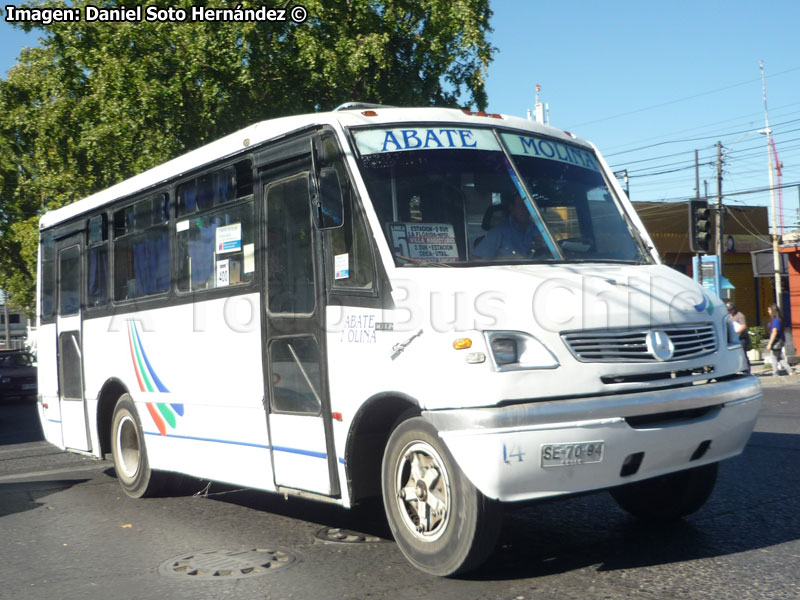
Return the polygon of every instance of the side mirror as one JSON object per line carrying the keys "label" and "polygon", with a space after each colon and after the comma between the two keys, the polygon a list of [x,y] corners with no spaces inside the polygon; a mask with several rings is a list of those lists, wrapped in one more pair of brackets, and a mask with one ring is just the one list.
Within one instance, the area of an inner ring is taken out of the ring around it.
{"label": "side mirror", "polygon": [[333,167],[325,167],[321,169],[318,178],[319,183],[318,206],[318,217],[317,224],[320,229],[336,228],[343,225],[343,217],[344,213],[343,204],[343,194],[339,178],[338,171]]}
{"label": "side mirror", "polygon": [[321,167],[322,161],[318,155],[318,145],[316,137],[311,139],[312,172],[309,176],[309,186],[312,211],[315,224],[319,230],[336,228],[343,226],[344,204],[343,191],[338,172],[335,167],[329,166]]}

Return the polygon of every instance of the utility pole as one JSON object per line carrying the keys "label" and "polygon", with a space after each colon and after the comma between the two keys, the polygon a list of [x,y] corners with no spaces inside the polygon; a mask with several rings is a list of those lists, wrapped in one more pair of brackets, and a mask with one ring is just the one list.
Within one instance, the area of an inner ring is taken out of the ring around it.
{"label": "utility pole", "polygon": [[700,198],[699,177],[699,158],[698,151],[696,148],[695,152],[695,171],[696,187],[696,198],[698,199]]}
{"label": "utility pole", "polygon": [[723,276],[724,246],[723,239],[723,216],[724,218],[722,199],[722,144],[718,140],[717,145],[717,190],[716,217],[715,238],[716,254],[718,258],[718,266],[720,278]]}
{"label": "utility pole", "polygon": [[5,348],[8,349],[10,348],[10,341],[9,318],[8,301],[8,297],[4,289],[3,292],[4,319],[5,341]]}
{"label": "utility pole", "polygon": [[765,131],[767,140],[767,144],[769,175],[769,182],[771,202],[772,220],[773,261],[775,282],[775,287],[776,303],[780,310],[783,311],[781,273],[781,259],[779,251],[775,198],[773,175],[773,170],[771,132],[769,125],[765,79],[764,64],[762,59],[760,65],[762,84],[762,90],[765,115]]}

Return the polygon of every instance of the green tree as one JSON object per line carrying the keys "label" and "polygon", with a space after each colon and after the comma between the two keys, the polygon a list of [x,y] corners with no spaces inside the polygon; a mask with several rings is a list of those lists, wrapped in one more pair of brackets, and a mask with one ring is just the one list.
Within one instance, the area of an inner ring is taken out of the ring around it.
{"label": "green tree", "polygon": [[[7,288],[19,305],[31,310],[34,302],[37,225],[40,211],[58,208],[251,123],[267,118],[330,109],[345,101],[356,100],[388,104],[486,107],[485,75],[494,50],[487,41],[491,12],[488,0],[302,0],[309,17],[304,23],[282,22],[109,23],[84,21],[34,26],[41,35],[40,46],[24,50],[6,80],[0,80],[0,284]],[[123,2],[34,0],[21,8],[77,7],[84,15],[87,4],[118,8]],[[240,3],[208,0],[207,7],[232,8]],[[283,0],[262,2],[269,7],[291,7]],[[181,0],[170,5],[188,10],[195,2]]]}

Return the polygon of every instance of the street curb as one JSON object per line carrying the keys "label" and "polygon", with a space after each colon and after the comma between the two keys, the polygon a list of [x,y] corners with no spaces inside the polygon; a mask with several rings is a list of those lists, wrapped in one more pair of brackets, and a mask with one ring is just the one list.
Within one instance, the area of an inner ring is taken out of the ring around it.
{"label": "street curb", "polygon": [[784,375],[772,376],[771,371],[769,371],[765,374],[757,373],[751,373],[758,378],[763,387],[783,387],[796,386],[800,387],[800,375]]}

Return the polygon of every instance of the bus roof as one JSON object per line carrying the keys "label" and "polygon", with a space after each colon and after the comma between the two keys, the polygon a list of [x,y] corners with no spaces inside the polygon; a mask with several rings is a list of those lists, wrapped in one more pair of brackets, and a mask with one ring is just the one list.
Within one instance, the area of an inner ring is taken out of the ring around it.
{"label": "bus roof", "polygon": [[469,112],[456,109],[429,108],[359,107],[353,109],[278,118],[259,122],[173,159],[78,201],[56,210],[47,212],[40,218],[39,229],[43,230],[110,203],[153,187],[214,162],[239,153],[268,141],[282,138],[296,131],[322,125],[340,125],[344,127],[377,126],[418,122],[427,123],[455,123],[473,126],[496,126],[527,131],[561,139],[574,143],[589,145],[586,141],[561,130],[529,120],[512,116]]}

